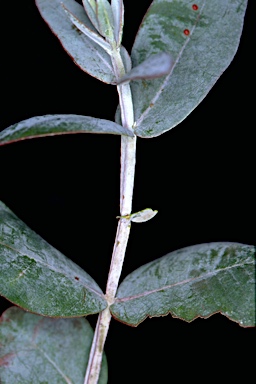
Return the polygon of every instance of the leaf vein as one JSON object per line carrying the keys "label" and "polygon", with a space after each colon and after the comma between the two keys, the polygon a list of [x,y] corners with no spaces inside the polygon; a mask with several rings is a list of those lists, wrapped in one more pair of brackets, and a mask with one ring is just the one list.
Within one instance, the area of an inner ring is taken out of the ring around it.
{"label": "leaf vein", "polygon": [[[154,293],[156,293],[160,291],[167,290],[176,286],[182,285],[208,278],[222,272],[227,271],[232,268],[240,267],[244,267],[244,263],[240,263],[230,266],[213,271],[197,277],[188,279],[168,285],[167,286],[161,287],[148,291],[131,296],[122,298],[118,298],[118,296],[115,300],[115,303],[123,302],[128,301],[142,297],[148,296]],[[253,260],[252,262],[248,262],[247,264],[253,264]]]}

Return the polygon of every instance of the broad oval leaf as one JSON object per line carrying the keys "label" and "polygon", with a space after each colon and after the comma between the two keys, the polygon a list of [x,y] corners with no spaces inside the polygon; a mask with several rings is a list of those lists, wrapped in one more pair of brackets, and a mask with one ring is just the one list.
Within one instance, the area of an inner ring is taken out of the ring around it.
{"label": "broad oval leaf", "polygon": [[50,136],[65,134],[90,133],[98,133],[113,134],[133,136],[133,133],[120,125],[108,120],[78,115],[47,115],[43,116],[38,116],[27,119],[15,124],[14,124],[0,132],[0,145],[8,144],[17,141],[39,137]]}
{"label": "broad oval leaf", "polygon": [[216,242],[191,246],[172,252],[161,258],[142,266],[125,278],[118,289],[116,301],[110,308],[113,315],[117,320],[132,326],[136,326],[148,317],[163,316],[169,314],[189,322],[198,317],[206,318],[217,312],[221,313],[244,327],[255,326],[255,246],[229,242],[223,243]]}
{"label": "broad oval leaf", "polygon": [[36,4],[41,15],[52,31],[59,39],[63,47],[81,69],[96,78],[106,83],[114,84],[116,80],[113,70],[110,56],[106,51],[75,27],[66,14],[61,4],[62,4],[88,28],[97,34],[97,32],[87,15],[84,8],[74,0],[36,0]]}
{"label": "broad oval leaf", "polygon": [[[35,383],[68,384],[83,384],[93,336],[93,331],[89,323],[85,318],[65,319],[55,319],[42,317],[34,314],[28,313],[16,307],[11,307],[4,312],[1,319],[0,336],[1,341],[0,364],[0,374],[2,383]],[[99,384],[106,384],[108,372],[106,357],[104,353],[103,358],[101,371],[99,380]]]}
{"label": "broad oval leaf", "polygon": [[232,60],[238,48],[247,4],[247,0],[199,0],[194,3],[188,0],[154,0],[143,20],[138,32],[131,54],[133,66],[137,66],[152,54],[156,54],[162,51],[170,53],[174,61],[171,73],[164,78],[131,82],[131,86],[134,103],[135,120],[137,125],[136,134],[141,137],[149,138],[157,136],[171,129],[181,122],[203,99]]}
{"label": "broad oval leaf", "polygon": [[13,303],[29,311],[47,316],[60,317],[68,317],[83,316],[100,312],[107,307],[107,303],[101,290],[94,280],[81,268],[49,244],[32,230],[24,223],[4,204],[0,201],[0,294],[5,297]]}

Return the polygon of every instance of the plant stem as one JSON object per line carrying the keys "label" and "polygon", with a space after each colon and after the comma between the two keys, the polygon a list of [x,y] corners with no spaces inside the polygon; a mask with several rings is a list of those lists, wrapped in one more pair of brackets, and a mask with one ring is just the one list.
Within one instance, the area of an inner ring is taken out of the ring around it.
{"label": "plant stem", "polygon": [[[90,353],[84,384],[97,384],[99,377],[101,366],[104,346],[112,316],[108,307],[114,303],[116,293],[122,268],[130,231],[131,222],[129,218],[122,217],[131,214],[135,170],[136,154],[136,137],[121,136],[121,161],[120,184],[120,218],[118,224],[117,230],[108,277],[105,296],[109,306],[99,314]],[[117,86],[119,97],[122,125],[131,131],[134,121],[132,97],[129,83]],[[117,79],[121,77],[125,72],[119,49],[113,49],[112,61],[115,74]]]}

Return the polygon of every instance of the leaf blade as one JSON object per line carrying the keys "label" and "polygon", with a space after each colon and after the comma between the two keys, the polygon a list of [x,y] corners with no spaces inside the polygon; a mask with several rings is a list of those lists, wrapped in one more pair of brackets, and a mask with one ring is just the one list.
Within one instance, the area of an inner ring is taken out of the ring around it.
{"label": "leaf blade", "polygon": [[172,317],[177,317],[189,322],[198,317],[208,317],[215,313],[219,312],[245,327],[255,325],[255,280],[254,276],[255,254],[255,247],[243,244],[225,242],[227,243],[210,243],[187,247],[170,253],[163,257],[140,267],[125,278],[118,288],[116,301],[110,308],[111,312],[116,319],[129,325],[136,326],[148,317],[161,316],[171,313]]}
{"label": "leaf blade", "polygon": [[132,132],[124,128],[120,125],[108,120],[79,115],[64,115],[50,115],[38,116],[27,119],[15,124],[14,124],[0,132],[0,145],[3,145],[22,140],[27,139],[64,134],[93,133],[115,134],[133,136]]}
{"label": "leaf blade", "polygon": [[126,73],[116,84],[121,84],[128,81],[134,80],[145,79],[149,79],[161,77],[170,73],[173,64],[171,55],[165,52],[161,52],[154,55],[149,56],[147,59],[137,66],[132,68],[130,72]]}
{"label": "leaf blade", "polygon": [[58,317],[68,317],[83,316],[94,313],[100,312],[107,307],[107,303],[101,290],[94,280],[81,268],[49,244],[27,226],[4,204],[0,201],[0,294],[13,303],[29,311],[47,316]]}
{"label": "leaf blade", "polygon": [[82,6],[73,0],[36,0],[36,4],[41,15],[57,38],[58,38],[63,47],[77,65],[84,71],[102,81],[108,84],[114,84],[116,79],[115,78],[110,57],[105,50],[89,38],[76,29],[66,14],[61,4],[63,3],[85,26],[94,32],[97,33],[96,29],[95,29]]}
{"label": "leaf blade", "polygon": [[[0,367],[1,379],[7,383],[34,383],[39,382],[43,378],[44,382],[55,384],[65,383],[72,384],[82,384],[84,378],[86,366],[89,358],[90,348],[93,336],[93,331],[89,323],[85,318],[67,319],[56,319],[46,318],[26,312],[16,307],[11,307],[3,313],[1,320],[0,334],[1,342]],[[106,356],[104,353],[99,383],[102,384],[107,384],[107,365]]]}
{"label": "leaf blade", "polygon": [[140,82],[131,82],[131,86],[135,109],[135,120],[137,124],[136,134],[141,137],[148,138],[157,136],[171,129],[184,120],[187,116],[204,98],[233,59],[238,47],[242,31],[244,15],[246,10],[247,0],[239,0],[224,2],[220,0],[209,1],[205,0],[200,0],[196,3],[198,8],[194,10],[192,4],[186,0],[172,1],[154,0],[145,17],[138,32],[131,54],[134,66],[138,65],[151,55],[163,51],[168,52],[172,55],[174,63],[171,73],[164,80],[158,79]]}

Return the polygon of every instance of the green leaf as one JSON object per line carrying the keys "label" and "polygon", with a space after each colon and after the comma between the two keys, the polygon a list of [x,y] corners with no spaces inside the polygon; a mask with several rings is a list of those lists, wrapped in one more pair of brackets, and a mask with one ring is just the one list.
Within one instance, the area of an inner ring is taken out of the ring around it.
{"label": "green leaf", "polygon": [[194,3],[188,0],[154,0],[142,22],[136,38],[131,54],[133,66],[137,66],[151,55],[161,52],[169,52],[174,60],[174,64],[171,73],[164,78],[131,83],[134,104],[135,120],[137,125],[136,134],[141,137],[149,138],[157,136],[171,129],[184,120],[203,99],[232,60],[237,50],[241,36],[247,0],[199,0]]}
{"label": "green leaf", "polygon": [[99,32],[99,27],[96,15],[96,4],[95,0],[82,0],[83,6],[87,14],[87,15],[94,26]]}
{"label": "green leaf", "polygon": [[[28,313],[16,307],[11,307],[2,314],[0,332],[1,347],[0,358],[0,369],[1,383],[33,384],[37,383],[66,384],[83,384],[93,336],[93,331],[88,321],[84,318],[66,319],[51,319]],[[100,377],[99,384],[107,384],[107,361],[104,353]]]}
{"label": "green leaf", "polygon": [[14,142],[26,139],[64,134],[93,133],[117,134],[122,135],[133,136],[132,132],[124,128],[120,125],[108,120],[100,119],[86,116],[74,115],[46,115],[44,116],[38,116],[27,119],[13,125],[0,132],[0,145],[8,144]]}
{"label": "green leaf", "polygon": [[109,43],[102,37],[98,34],[99,33],[94,32],[90,29],[84,24],[63,5],[62,6],[73,25],[77,28],[85,35],[95,42],[100,46],[109,54],[111,53],[111,47]]}
{"label": "green leaf", "polygon": [[100,312],[107,307],[107,303],[101,290],[92,278],[82,269],[49,244],[27,226],[8,208],[0,201],[0,294],[5,297],[13,303],[29,311],[47,316],[66,317],[84,316],[86,315]]}
{"label": "green leaf", "polygon": [[119,321],[132,326],[136,326],[148,317],[163,316],[169,314],[189,322],[198,317],[206,318],[217,312],[221,313],[244,327],[255,326],[255,246],[229,242],[221,243],[216,242],[191,246],[170,253],[163,257],[141,267],[126,277],[118,289],[115,303],[110,307],[112,315]]}
{"label": "green leaf", "polygon": [[171,55],[165,52],[161,52],[151,56],[137,66],[132,68],[130,72],[125,74],[117,83],[118,84],[133,80],[144,79],[149,79],[161,77],[169,73],[171,70],[173,63]]}
{"label": "green leaf", "polygon": [[97,34],[97,32],[87,15],[84,8],[79,4],[73,0],[36,0],[36,3],[41,15],[54,33],[60,41],[63,47],[81,69],[100,80],[106,83],[115,84],[116,79],[114,74],[110,57],[106,51],[75,27],[66,14],[61,4],[62,4],[88,28]]}
{"label": "green leaf", "polygon": [[100,33],[105,37],[107,41],[112,43],[115,41],[114,36],[114,19],[112,9],[110,3],[106,0],[97,0],[96,5],[96,12]]}
{"label": "green leaf", "polygon": [[114,26],[115,39],[118,47],[121,44],[123,32],[124,18],[124,7],[123,0],[111,0],[111,6],[113,14]]}

